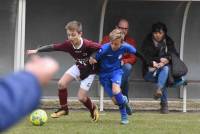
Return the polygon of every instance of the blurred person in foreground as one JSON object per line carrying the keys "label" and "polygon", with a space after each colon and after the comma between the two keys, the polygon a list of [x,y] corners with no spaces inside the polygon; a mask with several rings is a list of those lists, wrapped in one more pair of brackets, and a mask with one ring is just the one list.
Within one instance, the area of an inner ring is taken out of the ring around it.
{"label": "blurred person in foreground", "polygon": [[51,79],[54,74],[56,73],[59,68],[59,66],[57,62],[51,58],[47,57],[32,56],[30,60],[26,63],[25,68],[26,69],[16,72],[12,73],[0,79],[0,95],[1,93],[0,102],[0,132],[4,131],[12,126],[22,119],[24,117],[30,113],[35,109],[36,109],[39,104],[41,95],[41,87],[46,85]]}

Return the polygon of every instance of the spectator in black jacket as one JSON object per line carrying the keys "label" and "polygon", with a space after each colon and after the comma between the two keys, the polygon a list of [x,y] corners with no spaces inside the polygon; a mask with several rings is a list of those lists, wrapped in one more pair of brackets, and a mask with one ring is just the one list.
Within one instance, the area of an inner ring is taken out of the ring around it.
{"label": "spectator in black jacket", "polygon": [[169,112],[168,109],[167,90],[167,82],[169,74],[169,66],[170,60],[169,51],[178,55],[174,45],[174,41],[167,35],[167,29],[166,25],[160,22],[156,23],[152,25],[152,30],[150,34],[148,34],[143,43],[141,50],[146,60],[143,64],[143,75],[145,80],[148,81],[154,82],[157,84],[157,88],[155,91],[154,95],[154,99],[161,99],[161,104],[160,102],[161,108],[161,113],[165,114]]}

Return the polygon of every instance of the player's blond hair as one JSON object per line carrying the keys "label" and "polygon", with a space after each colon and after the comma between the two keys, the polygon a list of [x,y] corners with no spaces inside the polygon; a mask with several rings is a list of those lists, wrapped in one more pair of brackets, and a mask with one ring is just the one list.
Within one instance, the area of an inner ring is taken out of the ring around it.
{"label": "player's blond hair", "polygon": [[82,26],[81,22],[79,22],[75,20],[73,21],[71,21],[66,24],[65,28],[66,30],[70,30],[74,31],[74,30],[78,32],[82,32]]}
{"label": "player's blond hair", "polygon": [[110,41],[111,41],[121,38],[121,40],[124,40],[124,36],[125,36],[123,32],[118,29],[114,29],[111,33],[110,31],[109,37]]}

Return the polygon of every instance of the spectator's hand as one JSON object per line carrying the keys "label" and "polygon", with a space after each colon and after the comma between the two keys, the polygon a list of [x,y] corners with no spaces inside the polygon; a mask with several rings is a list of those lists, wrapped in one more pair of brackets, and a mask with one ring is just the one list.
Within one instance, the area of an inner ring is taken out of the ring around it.
{"label": "spectator's hand", "polygon": [[97,63],[96,59],[95,59],[92,57],[90,57],[89,62],[90,64],[94,64]]}
{"label": "spectator's hand", "polygon": [[163,62],[159,62],[161,63],[158,63],[160,69],[161,68],[165,65]]}
{"label": "spectator's hand", "polygon": [[170,61],[166,58],[160,58],[160,62],[165,63],[163,64],[168,64],[169,62]]}
{"label": "spectator's hand", "polygon": [[155,61],[153,61],[153,67],[155,68],[159,68],[159,64]]}
{"label": "spectator's hand", "polygon": [[32,56],[31,59],[27,62],[25,66],[25,70],[31,73],[36,76],[39,81],[41,85],[45,85],[50,81],[54,74],[58,71],[59,67],[58,63],[53,59],[49,57],[45,57],[41,58],[41,57],[34,55],[36,56]]}
{"label": "spectator's hand", "polygon": [[28,50],[26,51],[26,55],[30,55],[35,54],[39,51],[36,49],[34,50]]}

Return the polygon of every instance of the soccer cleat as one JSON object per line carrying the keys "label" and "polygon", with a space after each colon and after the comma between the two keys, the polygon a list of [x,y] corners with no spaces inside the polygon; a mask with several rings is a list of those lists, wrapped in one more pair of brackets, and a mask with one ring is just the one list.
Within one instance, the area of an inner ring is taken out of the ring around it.
{"label": "soccer cleat", "polygon": [[51,114],[51,117],[54,118],[58,118],[65,115],[68,115],[69,113],[68,109],[66,110],[65,110],[61,108],[59,109],[55,112]]}
{"label": "soccer cleat", "polygon": [[132,115],[133,110],[132,109],[129,103],[126,103],[125,107],[126,105],[126,111],[128,115]]}
{"label": "soccer cleat", "polygon": [[99,116],[98,107],[95,103],[94,106],[94,108],[92,112],[91,113],[91,117],[94,122],[97,122],[99,120]]}
{"label": "soccer cleat", "polygon": [[123,96],[124,100],[124,103],[120,106],[119,107],[121,115],[121,124],[125,125],[129,123],[128,119],[128,115],[126,109],[127,103],[128,105],[128,100],[126,96]]}
{"label": "soccer cleat", "polygon": [[125,125],[129,123],[128,119],[122,119],[121,122],[122,125]]}

